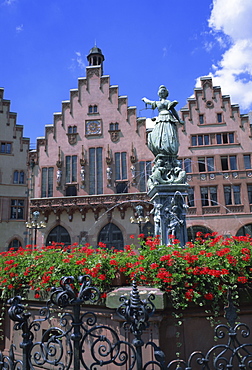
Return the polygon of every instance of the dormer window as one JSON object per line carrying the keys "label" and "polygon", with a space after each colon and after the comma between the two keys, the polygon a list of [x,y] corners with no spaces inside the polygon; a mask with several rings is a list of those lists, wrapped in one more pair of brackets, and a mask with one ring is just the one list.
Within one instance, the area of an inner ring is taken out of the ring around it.
{"label": "dormer window", "polygon": [[119,124],[117,123],[110,123],[110,131],[114,131],[119,130]]}
{"label": "dormer window", "polygon": [[68,126],[68,134],[76,134],[77,132],[77,126]]}
{"label": "dormer window", "polygon": [[90,105],[88,108],[88,113],[90,114],[94,114],[98,113],[98,106],[96,105]]}

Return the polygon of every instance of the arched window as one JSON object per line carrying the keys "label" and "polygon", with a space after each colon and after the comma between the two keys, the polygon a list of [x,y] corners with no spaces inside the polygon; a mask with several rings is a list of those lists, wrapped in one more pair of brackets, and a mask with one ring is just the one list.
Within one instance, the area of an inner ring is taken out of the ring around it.
{"label": "arched window", "polygon": [[14,239],[10,242],[8,246],[8,250],[12,249],[17,250],[22,246],[21,242],[16,238]]}
{"label": "arched window", "polygon": [[237,236],[244,236],[248,234],[251,236],[252,236],[252,224],[249,224],[242,226],[238,231],[236,235]]}
{"label": "arched window", "polygon": [[199,226],[192,226],[188,228],[187,229],[188,237],[188,241],[194,241],[198,232],[200,232],[204,235],[210,233],[210,235],[213,231],[206,227],[198,225]]}
{"label": "arched window", "polygon": [[101,242],[105,243],[108,248],[112,248],[113,247],[118,250],[122,250],[124,247],[123,235],[121,231],[117,226],[112,223],[109,223],[102,228],[99,234],[98,241],[98,243]]}
{"label": "arched window", "polygon": [[51,231],[48,235],[46,241],[46,245],[50,245],[52,242],[59,243],[64,243],[65,246],[71,244],[71,240],[70,236],[68,232],[65,228],[60,225],[59,225],[52,229]]}

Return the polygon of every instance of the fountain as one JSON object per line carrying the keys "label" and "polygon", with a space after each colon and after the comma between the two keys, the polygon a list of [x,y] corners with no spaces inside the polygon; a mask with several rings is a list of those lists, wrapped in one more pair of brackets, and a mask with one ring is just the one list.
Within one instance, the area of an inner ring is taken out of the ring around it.
{"label": "fountain", "polygon": [[186,172],[180,168],[178,157],[178,150],[179,144],[177,130],[177,125],[182,123],[175,108],[178,103],[177,101],[170,101],[166,99],[169,93],[165,86],[161,85],[158,91],[160,101],[152,101],[146,98],[141,99],[147,104],[151,105],[152,109],[158,108],[159,116],[155,120],[155,126],[148,136],[148,147],[155,156],[153,168],[147,184],[149,197],[154,206],[153,210],[155,227],[155,235],[160,235],[161,244],[165,245],[171,244],[174,238],[180,240],[181,248],[187,243],[186,218],[186,212],[187,206],[185,203],[185,198],[189,186],[186,182]]}

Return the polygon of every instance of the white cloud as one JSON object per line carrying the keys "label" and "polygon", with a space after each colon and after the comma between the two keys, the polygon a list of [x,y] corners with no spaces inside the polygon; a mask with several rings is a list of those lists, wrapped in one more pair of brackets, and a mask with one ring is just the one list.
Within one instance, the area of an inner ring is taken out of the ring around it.
{"label": "white cloud", "polygon": [[6,5],[9,6],[13,4],[13,3],[17,1],[15,0],[4,0],[4,3],[3,1],[2,5]]}
{"label": "white cloud", "polygon": [[16,27],[16,32],[19,33],[23,31],[23,24],[20,25]]}
{"label": "white cloud", "polygon": [[163,57],[166,57],[167,55],[167,47],[163,47],[162,52],[163,50]]}
{"label": "white cloud", "polygon": [[78,67],[82,69],[85,69],[85,64],[83,60],[80,52],[75,52],[76,56],[76,59]]}
{"label": "white cloud", "polygon": [[80,70],[84,70],[86,67],[85,63],[80,52],[79,51],[75,52],[75,56],[71,59],[71,64],[69,68],[74,74],[77,71],[79,73],[77,70],[82,69]]}
{"label": "white cloud", "polygon": [[212,66],[212,72],[209,73],[213,78],[214,85],[219,85],[222,89],[222,93],[231,95],[232,103],[238,103],[243,110],[252,109],[252,20],[252,0],[213,0],[213,5],[210,18],[208,22],[210,31],[221,46],[225,48],[220,61]]}

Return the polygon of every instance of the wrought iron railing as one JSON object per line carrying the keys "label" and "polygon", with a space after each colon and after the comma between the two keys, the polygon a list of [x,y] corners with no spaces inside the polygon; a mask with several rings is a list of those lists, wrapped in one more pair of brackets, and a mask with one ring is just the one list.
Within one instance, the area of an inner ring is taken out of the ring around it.
{"label": "wrought iron railing", "polygon": [[[121,340],[116,330],[109,326],[99,324],[97,315],[92,311],[81,311],[82,304],[94,303],[99,300],[100,294],[97,288],[92,286],[92,279],[88,276],[80,276],[78,282],[81,286],[78,292],[74,286],[74,277],[65,277],[60,280],[60,287],[52,289],[50,298],[46,306],[40,310],[40,318],[32,320],[31,314],[26,311],[21,298],[17,296],[10,300],[9,317],[15,322],[14,329],[22,331],[22,341],[20,345],[22,352],[22,359],[17,359],[15,353],[15,346],[11,345],[8,356],[0,354],[0,369],[11,370],[32,370],[36,368],[66,370],[70,369],[78,370],[82,369],[91,370],[119,367],[123,369],[152,370],[157,369],[166,370],[222,370],[226,369],[241,370],[252,369],[252,343],[243,343],[251,333],[247,325],[242,323],[236,323],[237,313],[229,294],[229,305],[225,308],[227,324],[216,325],[215,336],[223,342],[212,347],[205,353],[198,351],[192,352],[186,360],[178,359],[166,363],[164,352],[153,342],[144,343],[142,337],[143,332],[149,327],[149,319],[155,312],[154,297],[151,293],[146,300],[141,300],[136,283],[133,282],[130,297],[121,297],[117,313],[127,329],[134,336],[132,341]],[[49,322],[52,317],[55,308],[62,310],[58,326],[51,326]],[[40,331],[44,322],[48,322],[48,328],[42,332],[41,341],[35,341],[35,333]],[[153,352],[153,359],[144,363],[144,351]]]}

